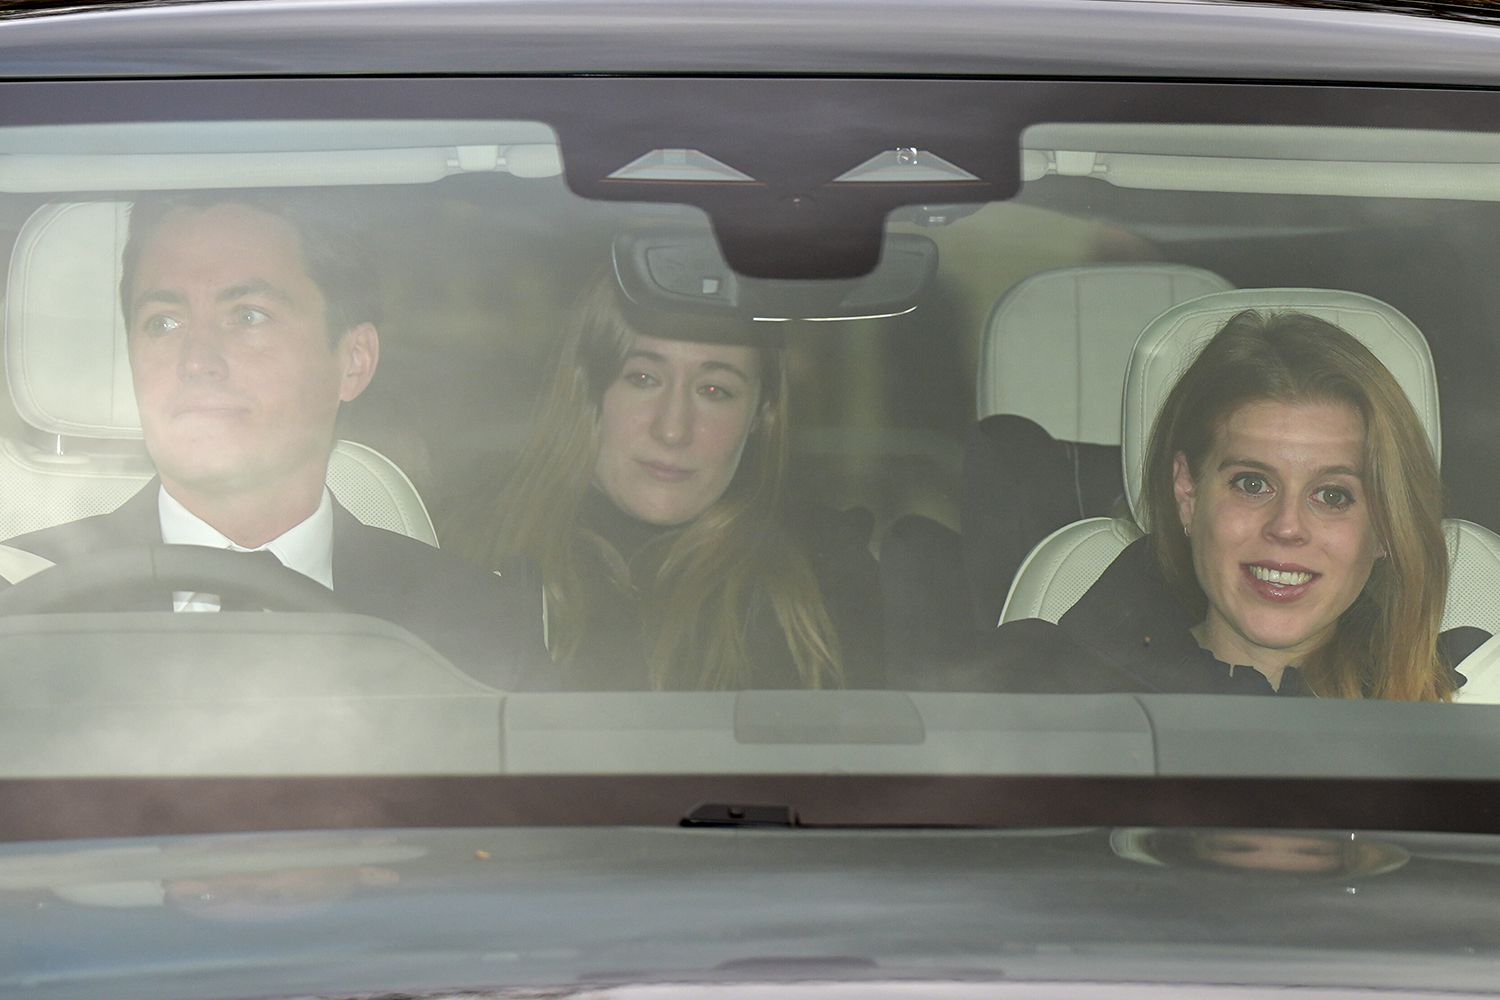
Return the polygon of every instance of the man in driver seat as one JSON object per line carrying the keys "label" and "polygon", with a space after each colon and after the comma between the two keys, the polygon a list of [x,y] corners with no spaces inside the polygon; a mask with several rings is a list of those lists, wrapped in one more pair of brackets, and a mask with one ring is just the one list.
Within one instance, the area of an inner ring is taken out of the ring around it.
{"label": "man in driver seat", "polygon": [[[166,542],[270,553],[284,565],[332,589],[345,608],[400,624],[482,681],[508,687],[540,650],[536,595],[406,536],[363,525],[333,499],[325,483],[340,405],[361,395],[375,374],[379,356],[377,274],[361,237],[322,206],[291,194],[204,193],[143,199],[135,204],[122,260],[121,302],[128,332],[128,353],[145,442],[159,477],[115,511],[16,537],[7,544],[59,563],[113,548]],[[178,592],[171,597],[177,611],[219,611],[218,595]],[[143,594],[125,610],[166,609],[167,595]]]}

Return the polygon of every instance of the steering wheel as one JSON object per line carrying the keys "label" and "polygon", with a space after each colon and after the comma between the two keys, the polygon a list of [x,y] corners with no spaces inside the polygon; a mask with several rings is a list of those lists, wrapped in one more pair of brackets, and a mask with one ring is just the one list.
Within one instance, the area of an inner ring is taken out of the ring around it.
{"label": "steering wheel", "polygon": [[169,595],[176,591],[202,592],[275,611],[348,613],[330,589],[272,559],[247,558],[247,554],[197,545],[156,545],[125,547],[54,565],[0,592],[0,616],[94,610],[140,595],[144,591]]}

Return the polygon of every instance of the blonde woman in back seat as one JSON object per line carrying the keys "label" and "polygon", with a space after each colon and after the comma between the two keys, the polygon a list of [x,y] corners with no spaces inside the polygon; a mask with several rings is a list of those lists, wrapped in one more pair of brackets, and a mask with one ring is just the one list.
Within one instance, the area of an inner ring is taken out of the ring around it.
{"label": "blonde woman in back seat", "polygon": [[476,555],[513,578],[532,578],[545,596],[545,637],[552,662],[532,680],[535,688],[589,690],[883,687],[877,571],[858,518],[787,500],[788,366],[779,325],[726,316],[672,312],[632,302],[607,271],[588,285],[567,320],[557,369],[533,434],[498,502],[481,498]]}

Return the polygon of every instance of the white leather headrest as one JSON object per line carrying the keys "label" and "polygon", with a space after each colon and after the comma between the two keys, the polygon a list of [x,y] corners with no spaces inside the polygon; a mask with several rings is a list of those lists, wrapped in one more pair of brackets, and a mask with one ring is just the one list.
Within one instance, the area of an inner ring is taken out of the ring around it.
{"label": "white leather headrest", "polygon": [[1229,291],[1206,295],[1169,309],[1146,326],[1134,348],[1126,375],[1123,415],[1123,469],[1130,510],[1139,525],[1141,484],[1145,452],[1152,427],[1170,389],[1213,335],[1232,317],[1246,308],[1272,312],[1302,312],[1335,324],[1360,340],[1390,370],[1410,399],[1428,435],[1436,459],[1440,459],[1440,428],[1437,382],[1430,350],[1420,331],[1400,311],[1372,297],[1345,291],[1313,289],[1270,288]]}
{"label": "white leather headrest", "polygon": [[1177,303],[1232,287],[1213,272],[1176,264],[1105,264],[1058,269],[1038,273],[1014,285],[994,306],[985,331],[977,390],[979,420],[996,413],[1015,413],[1034,420],[1056,439],[1114,446],[1121,443],[1120,402],[1121,378],[1139,333],[1151,319]]}
{"label": "white leather headrest", "polygon": [[140,439],[141,431],[130,375],[124,323],[118,303],[120,255],[127,234],[128,202],[90,202],[47,205],[33,214],[22,227],[11,257],[4,321],[7,382],[18,413],[30,425],[50,434],[105,439]]}

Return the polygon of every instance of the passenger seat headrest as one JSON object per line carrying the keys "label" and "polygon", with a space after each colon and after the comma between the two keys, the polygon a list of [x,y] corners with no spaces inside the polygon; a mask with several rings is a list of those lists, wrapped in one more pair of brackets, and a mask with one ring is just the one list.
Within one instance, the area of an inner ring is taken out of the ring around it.
{"label": "passenger seat headrest", "polygon": [[123,201],[50,204],[36,211],[22,226],[11,257],[4,314],[5,362],[9,391],[20,416],[31,426],[49,434],[100,439],[140,439],[141,433],[129,368],[124,322],[118,303],[120,256],[126,238],[129,205]]}
{"label": "passenger seat headrest", "polygon": [[1409,397],[1427,433],[1436,460],[1440,460],[1440,428],[1437,381],[1431,354],[1423,335],[1402,313],[1380,300],[1352,292],[1315,289],[1270,288],[1234,290],[1205,295],[1167,310],[1146,326],[1134,348],[1126,375],[1122,420],[1123,440],[1122,458],[1127,497],[1133,518],[1145,530],[1140,507],[1144,458],[1152,427],[1170,389],[1213,335],[1233,316],[1248,308],[1266,312],[1303,312],[1333,323],[1359,339],[1389,369]]}

